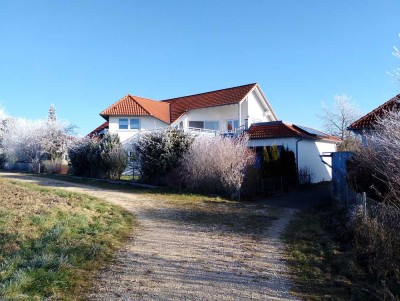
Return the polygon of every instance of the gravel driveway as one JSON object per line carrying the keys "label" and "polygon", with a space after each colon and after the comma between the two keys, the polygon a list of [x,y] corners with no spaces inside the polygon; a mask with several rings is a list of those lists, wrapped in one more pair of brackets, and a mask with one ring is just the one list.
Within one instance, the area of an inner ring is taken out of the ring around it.
{"label": "gravel driveway", "polygon": [[279,237],[296,210],[288,208],[275,209],[265,204],[225,203],[197,202],[191,205],[169,202],[165,202],[140,194],[132,194],[44,178],[33,177],[24,175],[0,173],[0,176],[35,182],[39,184],[92,195],[122,206],[135,215],[139,223],[122,249],[118,251],[112,264],[101,270],[95,276],[94,285],[87,295],[87,300],[296,300],[290,293],[290,276],[285,264],[284,246]]}

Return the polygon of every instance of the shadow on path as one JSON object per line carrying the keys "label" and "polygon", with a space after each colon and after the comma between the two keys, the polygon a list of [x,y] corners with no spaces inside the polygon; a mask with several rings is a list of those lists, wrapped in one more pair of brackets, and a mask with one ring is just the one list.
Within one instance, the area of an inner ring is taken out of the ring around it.
{"label": "shadow on path", "polygon": [[330,183],[323,183],[321,184],[317,184],[304,189],[290,192],[282,195],[276,196],[269,198],[260,200],[259,203],[266,205],[277,207],[287,208],[294,209],[310,209],[324,204],[330,202]]}

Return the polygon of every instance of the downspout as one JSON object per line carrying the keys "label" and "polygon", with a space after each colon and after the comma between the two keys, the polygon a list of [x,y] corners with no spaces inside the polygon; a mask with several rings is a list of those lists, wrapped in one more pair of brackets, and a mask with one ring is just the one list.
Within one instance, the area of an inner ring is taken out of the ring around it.
{"label": "downspout", "polygon": [[303,137],[302,137],[296,141],[296,164],[297,176],[299,173],[299,165],[298,150],[298,143],[303,140]]}

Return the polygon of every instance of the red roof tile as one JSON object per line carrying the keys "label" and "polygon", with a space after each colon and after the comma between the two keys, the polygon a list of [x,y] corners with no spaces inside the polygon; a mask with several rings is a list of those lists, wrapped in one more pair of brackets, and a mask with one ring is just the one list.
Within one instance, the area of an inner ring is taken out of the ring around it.
{"label": "red roof tile", "polygon": [[162,101],[171,104],[171,123],[177,119],[188,110],[202,108],[218,106],[238,103],[258,84],[255,83],[251,84],[235,87],[198,94],[180,97],[171,99],[164,100]]}
{"label": "red roof tile", "polygon": [[307,128],[312,131],[306,131],[295,125],[285,123],[281,121],[275,121],[271,122],[258,123],[252,124],[248,131],[250,139],[257,139],[280,138],[290,138],[295,137],[312,139],[323,140],[327,140],[336,142],[340,142],[340,139],[329,135],[322,132]]}
{"label": "red roof tile", "polygon": [[352,130],[373,129],[378,119],[383,117],[390,111],[396,111],[400,110],[400,94],[399,94],[386,102],[372,111],[351,124],[348,129]]}
{"label": "red roof tile", "polygon": [[295,129],[292,125],[284,123],[281,121],[277,121],[275,122],[269,122],[252,124],[248,132],[250,139],[278,138],[295,137],[305,137],[306,135],[305,133],[299,130]]}
{"label": "red roof tile", "polygon": [[166,123],[170,123],[170,114],[169,110],[170,104],[140,97],[137,96],[127,95],[100,113],[103,118],[108,119],[108,116],[153,116],[158,119]]}

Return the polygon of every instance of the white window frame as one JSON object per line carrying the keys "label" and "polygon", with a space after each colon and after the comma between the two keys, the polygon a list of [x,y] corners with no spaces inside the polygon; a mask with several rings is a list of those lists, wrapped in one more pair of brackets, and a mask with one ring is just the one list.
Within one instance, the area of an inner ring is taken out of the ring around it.
{"label": "white window frame", "polygon": [[[142,119],[138,118],[120,117],[122,118],[118,118],[118,130],[123,131],[136,130],[140,130],[141,126],[141,120]],[[120,120],[127,120],[127,128],[120,129]],[[131,120],[135,120],[134,119],[138,120],[138,128],[131,128]]]}

